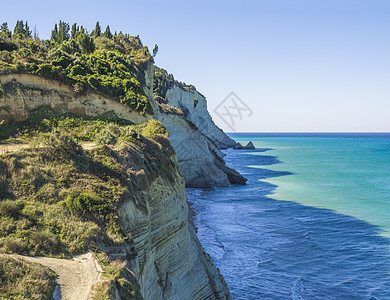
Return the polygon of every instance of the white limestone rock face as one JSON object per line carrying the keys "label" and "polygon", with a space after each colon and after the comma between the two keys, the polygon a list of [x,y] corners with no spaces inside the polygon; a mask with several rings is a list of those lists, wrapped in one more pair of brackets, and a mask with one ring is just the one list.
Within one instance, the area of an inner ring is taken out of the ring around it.
{"label": "white limestone rock face", "polygon": [[[169,170],[170,176],[159,176],[155,178],[139,191],[133,191],[133,200],[125,200],[118,211],[122,230],[132,238],[137,254],[133,271],[138,279],[142,295],[146,299],[168,299],[172,300],[193,299],[232,299],[229,291],[223,278],[201,246],[191,226],[188,222],[188,210],[184,180],[180,173],[175,156],[171,156],[171,162],[175,166],[175,171]],[[139,208],[138,202],[143,203],[143,209]]]}
{"label": "white limestone rock face", "polygon": [[166,96],[169,105],[173,107],[179,108],[183,111],[184,115],[167,113],[160,111],[154,113],[169,132],[171,144],[176,151],[179,165],[186,182],[186,187],[222,187],[227,186],[233,183],[242,184],[246,184],[246,179],[236,171],[226,166],[223,159],[224,155],[219,149],[236,146],[236,142],[228,137],[224,132],[215,125],[207,110],[207,103],[205,98],[194,89],[193,93],[176,86],[167,91]]}
{"label": "white limestone rock face", "polygon": [[202,187],[229,186],[230,182],[227,176],[216,164],[216,160],[223,160],[223,153],[214,145],[198,130],[191,127],[185,119],[171,114],[160,114],[159,119],[168,130],[171,144],[177,155],[180,168],[186,183],[186,187]]}
{"label": "white limestone rock face", "polygon": [[180,108],[185,112],[186,118],[191,122],[204,134],[208,137],[220,148],[230,148],[235,146],[236,142],[229,137],[218,127],[216,125],[212,119],[207,109],[207,99],[194,88],[193,92],[188,91],[176,86],[175,86],[167,91],[166,96],[169,105]]}

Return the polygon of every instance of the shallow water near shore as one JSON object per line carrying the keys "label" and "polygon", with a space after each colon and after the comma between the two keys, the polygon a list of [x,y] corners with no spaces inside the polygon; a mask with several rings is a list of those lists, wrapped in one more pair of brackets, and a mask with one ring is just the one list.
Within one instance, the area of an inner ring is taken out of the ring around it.
{"label": "shallow water near shore", "polygon": [[226,150],[228,165],[240,171],[248,180],[247,186],[233,186],[229,188],[199,189],[188,189],[188,196],[196,215],[194,222],[198,229],[198,236],[202,244],[224,276],[231,291],[234,299],[390,299],[390,134],[369,135],[365,134],[245,134],[236,133],[231,136],[242,143],[252,140],[258,149],[254,151],[242,151]]}

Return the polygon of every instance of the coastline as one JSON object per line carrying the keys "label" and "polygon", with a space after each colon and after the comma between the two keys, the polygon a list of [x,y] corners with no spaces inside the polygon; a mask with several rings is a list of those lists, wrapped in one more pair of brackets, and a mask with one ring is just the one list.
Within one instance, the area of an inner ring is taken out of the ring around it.
{"label": "coastline", "polygon": [[[213,189],[199,195],[192,194],[189,199],[197,210],[198,237],[206,252],[210,254],[225,278],[234,299],[259,299],[259,295],[272,299],[292,298],[309,299],[315,298],[340,299],[350,298],[359,299],[388,299],[390,295],[389,256],[390,238],[384,234],[384,226],[390,223],[386,217],[390,208],[389,186],[384,184],[389,182],[390,158],[387,154],[390,149],[390,135],[354,137],[335,134],[331,136],[279,137],[266,138],[261,135],[254,142],[259,147],[269,146],[274,151],[266,153],[243,151],[230,151],[226,157],[227,165],[241,171],[248,180],[248,186]],[[234,138],[239,142],[253,141],[254,136],[235,134]],[[367,217],[375,211],[374,220]],[[375,168],[380,161],[382,169]],[[346,206],[342,212],[338,206]]]}

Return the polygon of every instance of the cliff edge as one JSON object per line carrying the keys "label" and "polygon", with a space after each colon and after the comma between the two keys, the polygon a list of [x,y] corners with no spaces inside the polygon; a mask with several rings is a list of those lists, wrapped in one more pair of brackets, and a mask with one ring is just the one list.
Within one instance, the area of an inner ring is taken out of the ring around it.
{"label": "cliff edge", "polygon": [[220,148],[233,147],[237,144],[214,124],[208,112],[206,99],[194,87],[175,81],[172,75],[154,65],[154,59],[140,39],[123,33],[100,35],[90,34],[76,24],[72,28],[72,35],[66,33],[70,25],[60,21],[61,32],[54,30],[51,39],[47,41],[31,38],[26,24],[18,22],[23,30],[14,35],[4,25],[0,34],[0,141],[14,152],[0,154],[0,228],[0,252],[13,253],[31,256],[48,256],[66,258],[89,251],[95,252],[104,269],[101,282],[93,288],[92,299],[231,299],[231,295],[223,278],[201,246],[188,220],[188,210],[185,187],[204,187],[227,186],[233,183],[245,184],[246,179],[226,165]]}
{"label": "cliff edge", "polygon": [[171,143],[177,154],[179,164],[186,182],[187,187],[203,187],[226,186],[233,184],[246,184],[246,179],[236,171],[226,166],[221,148],[231,148],[235,147],[237,143],[226,135],[222,130],[215,125],[207,109],[207,102],[205,97],[197,91],[195,87],[176,81],[173,76],[163,69],[155,67],[154,90],[154,99],[158,106],[158,110],[155,109],[155,115],[169,131]]}

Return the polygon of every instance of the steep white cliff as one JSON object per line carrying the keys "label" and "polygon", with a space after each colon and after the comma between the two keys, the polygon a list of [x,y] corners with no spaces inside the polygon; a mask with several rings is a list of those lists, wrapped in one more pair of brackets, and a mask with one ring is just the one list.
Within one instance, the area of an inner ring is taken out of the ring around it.
{"label": "steep white cliff", "polygon": [[177,164],[175,156],[171,156],[170,163],[165,162],[166,170],[170,170],[168,175],[161,174],[152,180],[146,182],[141,191],[134,189],[134,198],[144,203],[145,209],[137,208],[137,201],[131,201],[125,200],[119,210],[119,214],[122,229],[132,237],[137,254],[134,271],[138,279],[142,295],[147,299],[231,299],[230,293],[223,278],[201,246],[193,230],[188,223],[188,209],[184,181]]}
{"label": "steep white cliff", "polygon": [[174,86],[167,91],[166,96],[169,105],[182,110],[184,114],[173,114],[160,111],[156,111],[155,114],[161,122],[169,131],[171,143],[177,154],[178,162],[186,182],[187,187],[204,187],[227,186],[232,183],[245,184],[247,180],[236,171],[226,166],[223,159],[224,155],[220,150],[220,148],[234,147],[237,143],[227,136],[221,129],[216,126],[207,110],[207,103],[205,97],[199,93],[194,88],[193,92],[185,90],[178,86]]}
{"label": "steep white cliff", "polygon": [[178,157],[178,162],[186,183],[186,187],[204,187],[229,186],[230,182],[227,176],[216,164],[216,160],[222,160],[223,154],[211,141],[198,130],[194,128],[182,117],[164,113],[159,115],[159,120],[167,129],[170,135],[170,141]]}
{"label": "steep white cliff", "polygon": [[186,118],[196,126],[202,133],[208,137],[220,148],[230,148],[236,145],[236,142],[229,137],[218,127],[216,125],[212,119],[207,109],[207,99],[194,88],[192,92],[181,88],[176,85],[167,91],[166,96],[169,105],[181,108],[185,114]]}

